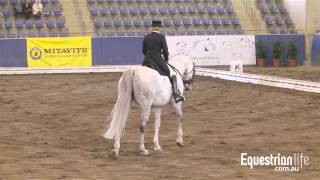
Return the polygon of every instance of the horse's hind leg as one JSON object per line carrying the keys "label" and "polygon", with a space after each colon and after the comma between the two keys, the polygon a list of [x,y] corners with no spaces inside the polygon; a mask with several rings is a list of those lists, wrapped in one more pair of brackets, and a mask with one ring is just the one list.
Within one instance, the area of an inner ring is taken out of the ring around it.
{"label": "horse's hind leg", "polygon": [[160,145],[159,144],[159,131],[161,123],[161,109],[160,107],[156,107],[155,110],[155,122],[154,126],[155,132],[153,140],[154,146],[154,150],[158,151],[162,151],[162,149]]}
{"label": "horse's hind leg", "polygon": [[142,155],[148,155],[149,153],[149,152],[145,147],[144,142],[145,130],[147,122],[149,118],[151,105],[148,105],[148,107],[142,109],[141,123],[140,128],[140,144],[139,148],[141,156]]}

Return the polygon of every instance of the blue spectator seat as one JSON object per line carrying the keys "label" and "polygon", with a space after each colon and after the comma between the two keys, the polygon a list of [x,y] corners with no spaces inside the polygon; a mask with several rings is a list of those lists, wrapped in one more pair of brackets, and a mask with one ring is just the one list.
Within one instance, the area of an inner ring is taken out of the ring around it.
{"label": "blue spectator seat", "polygon": [[147,15],[148,13],[148,8],[144,7],[140,7],[139,9],[139,13],[142,15]]}
{"label": "blue spectator seat", "polygon": [[287,7],[281,6],[279,9],[280,13],[283,14],[287,14],[288,12],[286,8]]}
{"label": "blue spectator seat", "polygon": [[63,12],[62,8],[58,6],[59,7],[55,7],[53,10],[54,17],[55,16],[60,17],[62,14],[62,10]]}
{"label": "blue spectator seat", "polygon": [[275,4],[272,4],[270,7],[270,12],[273,14],[275,14],[279,12],[279,11]]}
{"label": "blue spectator seat", "polygon": [[121,25],[122,27],[122,22],[120,18],[117,18],[113,20],[113,23],[114,27],[119,28]]}
{"label": "blue spectator seat", "polygon": [[99,13],[99,9],[96,7],[93,6],[90,8],[90,12],[91,16],[97,16]]}
{"label": "blue spectator seat", "polygon": [[206,12],[206,8],[203,6],[198,6],[197,9],[198,14],[205,14]]}
{"label": "blue spectator seat", "polygon": [[169,8],[169,12],[172,16],[173,15],[177,14],[177,9],[175,7],[171,7]]}
{"label": "blue spectator seat", "polygon": [[230,15],[234,14],[234,10],[232,6],[228,5],[226,8],[226,12]]}
{"label": "blue spectator seat", "polygon": [[94,23],[94,27],[97,29],[100,29],[102,26],[102,22],[100,18],[94,18],[93,23]]}
{"label": "blue spectator seat", "polygon": [[44,23],[43,20],[39,19],[37,20],[35,20],[34,25],[35,23],[35,27],[39,30],[43,28],[44,27]]}
{"label": "blue spectator seat", "polygon": [[203,18],[202,19],[202,23],[204,26],[208,26],[211,25],[211,22],[209,18],[205,17]]}
{"label": "blue spectator seat", "polygon": [[179,18],[174,18],[173,21],[173,25],[176,27],[180,27],[181,23],[181,19]]}
{"label": "blue spectator seat", "polygon": [[103,24],[105,28],[109,28],[112,27],[112,20],[110,18],[106,18],[103,20]]}
{"label": "blue spectator seat", "polygon": [[60,30],[64,28],[65,26],[65,20],[62,18],[61,18],[57,20],[56,23],[56,27]]}
{"label": "blue spectator seat", "polygon": [[183,15],[187,13],[187,9],[183,6],[180,6],[178,8],[177,7],[178,13]]}
{"label": "blue spectator seat", "polygon": [[276,16],[274,20],[275,20],[275,24],[278,25],[282,25],[283,23],[281,16]]}
{"label": "blue spectator seat", "polygon": [[210,6],[208,7],[207,8],[207,12],[209,15],[213,15],[217,13],[217,11],[215,7]]}
{"label": "blue spectator seat", "polygon": [[111,15],[113,15],[114,16],[118,14],[118,8],[114,7],[111,7],[109,11]]}
{"label": "blue spectator seat", "polygon": [[221,6],[218,6],[217,9],[217,13],[221,15],[224,15],[225,13],[225,8]]}
{"label": "blue spectator seat", "polygon": [[10,17],[11,15],[11,8],[7,7],[5,7],[2,11],[3,16],[6,18]]}
{"label": "blue spectator seat", "polygon": [[183,25],[186,27],[188,27],[192,25],[192,23],[189,17],[184,17],[182,20]]}
{"label": "blue spectator seat", "polygon": [[168,8],[164,7],[160,7],[159,9],[159,13],[162,15],[168,14]]}
{"label": "blue spectator seat", "polygon": [[222,20],[222,24],[225,26],[231,25],[230,19],[227,17],[223,17]]}
{"label": "blue spectator seat", "polygon": [[100,9],[100,15],[105,16],[109,14],[109,9],[107,7],[103,7],[101,8]]}
{"label": "blue spectator seat", "polygon": [[146,27],[150,27],[152,23],[152,20],[149,18],[145,18],[143,21],[143,25]]}
{"label": "blue spectator seat", "polygon": [[127,0],[128,3],[136,3],[136,0]]}
{"label": "blue spectator seat", "polygon": [[128,14],[128,9],[125,7],[120,7],[120,11],[119,9],[121,15],[124,16]]}
{"label": "blue spectator seat", "polygon": [[232,17],[231,20],[231,24],[235,26],[241,25],[240,24],[240,22],[238,18],[236,17]]}
{"label": "blue spectator seat", "polygon": [[[56,27],[55,24],[55,20],[51,19],[49,19],[46,24],[47,28],[50,30],[54,29]],[[27,27],[27,23],[26,21],[26,25]],[[28,21],[28,20],[27,19],[27,21]]]}
{"label": "blue spectator seat", "polygon": [[96,0],[97,2],[97,3],[101,4],[106,2],[106,0]]}
{"label": "blue spectator seat", "polygon": [[172,25],[172,23],[171,19],[167,18],[164,18],[163,21],[163,25],[164,27],[168,27]]}
{"label": "blue spectator seat", "polygon": [[19,19],[15,21],[15,27],[20,30],[20,29],[24,28],[24,24],[25,24],[24,20],[20,19]]}
{"label": "blue spectator seat", "polygon": [[274,24],[273,19],[271,16],[267,16],[263,19],[265,20],[265,24],[268,26],[272,26]]}
{"label": "blue spectator seat", "polygon": [[192,20],[192,24],[196,26],[201,25],[201,19],[194,17]]}
{"label": "blue spectator seat", "polygon": [[133,20],[134,26],[138,28],[142,26],[142,20],[139,18],[137,18]]}
{"label": "blue spectator seat", "polygon": [[150,7],[149,9],[149,13],[152,15],[154,15],[158,14],[158,9],[155,7]]}
{"label": "blue spectator seat", "polygon": [[191,14],[196,14],[197,13],[197,9],[195,7],[191,6],[189,7],[188,8],[188,13]]}
{"label": "blue spectator seat", "polygon": [[25,27],[28,29],[32,29],[34,26],[34,21],[31,19],[29,19],[25,21]]}
{"label": "blue spectator seat", "polygon": [[212,24],[216,26],[220,26],[222,23],[221,24],[221,19],[216,17],[215,17],[213,18],[212,19]]}
{"label": "blue spectator seat", "polygon": [[6,29],[10,29],[13,28],[13,20],[9,19],[4,22],[4,26]]}
{"label": "blue spectator seat", "polygon": [[130,15],[134,15],[133,16],[138,14],[138,8],[134,7],[130,7],[130,10],[129,8]]}
{"label": "blue spectator seat", "polygon": [[126,18],[124,19],[123,20],[123,24],[127,29],[131,27],[132,26],[132,22],[131,19],[127,18]]}
{"label": "blue spectator seat", "polygon": [[292,25],[293,23],[292,19],[290,18],[292,17],[286,16],[285,15],[284,20],[285,24],[288,25]]}

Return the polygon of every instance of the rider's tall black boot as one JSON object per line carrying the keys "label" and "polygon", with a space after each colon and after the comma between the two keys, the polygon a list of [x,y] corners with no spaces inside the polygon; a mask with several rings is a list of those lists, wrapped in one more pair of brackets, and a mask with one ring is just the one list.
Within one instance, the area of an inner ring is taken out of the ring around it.
{"label": "rider's tall black boot", "polygon": [[180,95],[177,85],[177,80],[176,75],[174,75],[171,77],[171,81],[173,92],[173,96],[176,103],[177,103],[181,101],[185,101],[185,97],[181,95]]}

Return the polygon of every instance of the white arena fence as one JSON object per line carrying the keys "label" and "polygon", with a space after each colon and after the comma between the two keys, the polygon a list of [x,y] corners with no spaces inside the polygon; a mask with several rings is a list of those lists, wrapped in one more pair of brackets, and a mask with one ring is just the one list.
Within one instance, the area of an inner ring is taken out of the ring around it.
{"label": "white arena fence", "polygon": [[[207,76],[215,78],[240,82],[256,84],[277,87],[291,89],[308,92],[320,93],[320,83],[308,81],[298,80],[286,78],[281,78],[277,77],[260,75],[244,73],[235,73],[227,71],[211,69],[207,68],[202,68],[198,67],[196,70],[196,75],[203,76]],[[139,66],[125,65],[109,65],[111,66],[106,66],[75,68],[14,68],[0,68],[0,74],[40,74],[63,73],[77,73],[110,72],[122,72],[130,68],[138,67]]]}

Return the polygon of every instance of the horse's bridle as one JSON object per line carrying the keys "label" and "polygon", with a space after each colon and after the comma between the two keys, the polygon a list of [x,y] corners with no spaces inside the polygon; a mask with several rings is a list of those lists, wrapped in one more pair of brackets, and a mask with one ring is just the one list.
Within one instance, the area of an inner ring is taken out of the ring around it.
{"label": "horse's bridle", "polygon": [[190,86],[192,85],[194,76],[195,74],[195,64],[193,61],[193,69],[189,72],[184,73],[187,75],[190,73],[192,73],[192,77],[188,80],[183,80],[183,83],[184,85],[187,84]]}
{"label": "horse's bridle", "polygon": [[[183,84],[186,85],[187,83],[190,87],[192,85],[194,76],[195,74],[195,64],[193,61],[193,69],[189,72],[185,72],[183,75],[178,69],[171,65],[172,64],[167,63],[173,70],[181,76],[183,80]],[[188,80],[184,80],[185,75],[184,74],[189,75],[187,74],[192,73],[192,77]]]}

